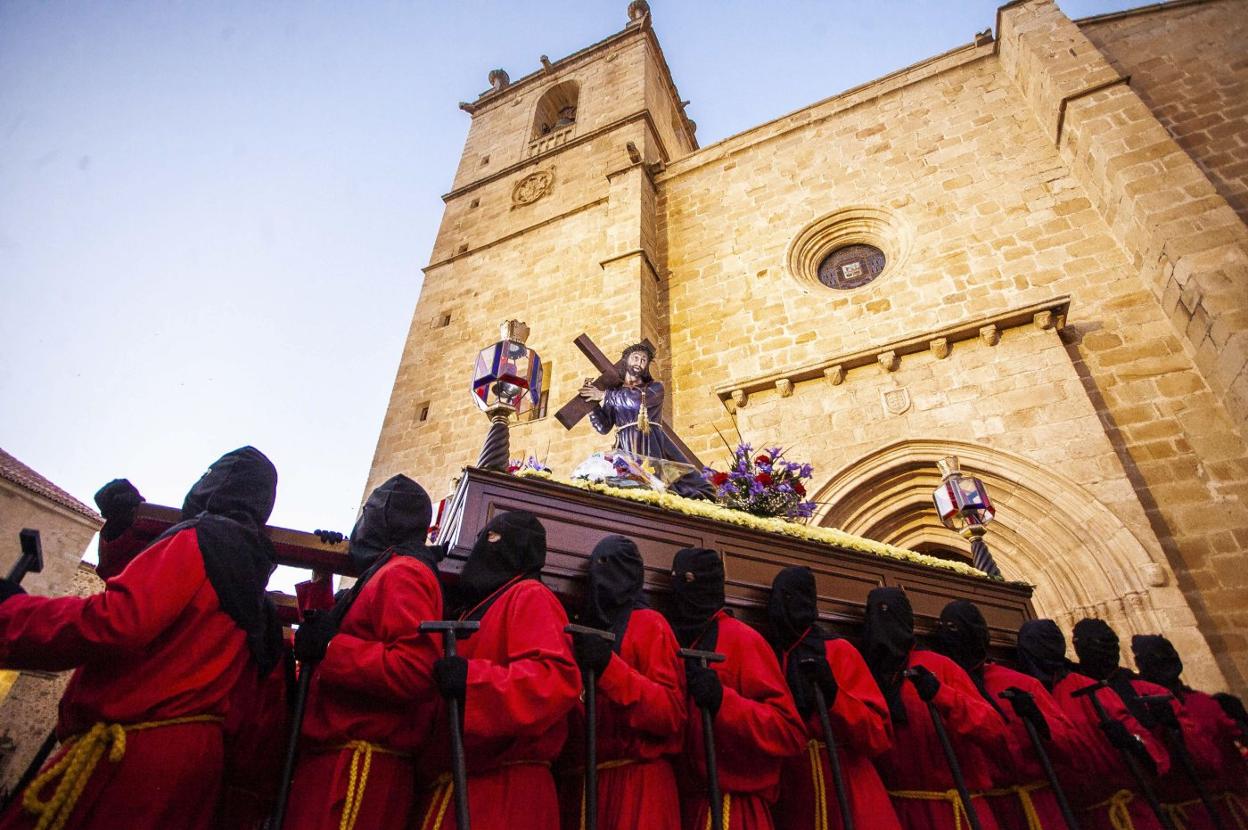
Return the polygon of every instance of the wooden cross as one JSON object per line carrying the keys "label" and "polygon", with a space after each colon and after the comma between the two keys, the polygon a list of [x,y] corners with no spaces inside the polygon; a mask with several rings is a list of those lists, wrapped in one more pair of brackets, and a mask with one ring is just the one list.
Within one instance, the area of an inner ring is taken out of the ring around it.
{"label": "wooden cross", "polygon": [[[623,358],[613,363],[594,343],[587,334],[583,333],[575,339],[574,343],[600,374],[592,382],[593,387],[604,390],[620,385],[623,381],[627,367]],[[578,393],[565,403],[556,413],[555,418],[569,431],[592,410],[596,404],[581,397]],[[695,467],[701,468],[702,464],[694,453],[683,442],[665,419],[659,421],[667,436]],[[653,351],[653,347],[648,339],[643,339],[640,343]]]}

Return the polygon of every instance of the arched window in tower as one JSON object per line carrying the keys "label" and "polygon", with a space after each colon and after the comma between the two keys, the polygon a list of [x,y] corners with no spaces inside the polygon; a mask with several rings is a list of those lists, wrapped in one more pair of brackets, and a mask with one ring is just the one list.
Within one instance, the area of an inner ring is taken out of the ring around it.
{"label": "arched window in tower", "polygon": [[568,80],[554,85],[543,94],[536,107],[532,132],[530,138],[529,155],[534,155],[564,143],[574,131],[578,110],[579,84],[575,81]]}

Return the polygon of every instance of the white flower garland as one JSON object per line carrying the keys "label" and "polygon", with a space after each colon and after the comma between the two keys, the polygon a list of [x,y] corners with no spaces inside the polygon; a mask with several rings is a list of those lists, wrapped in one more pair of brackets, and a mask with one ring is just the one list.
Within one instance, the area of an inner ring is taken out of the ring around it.
{"label": "white flower garland", "polygon": [[972,577],[987,578],[985,573],[965,563],[939,558],[849,534],[836,528],[803,525],[777,518],[766,518],[727,508],[712,502],[685,498],[674,494],[642,489],[624,489],[582,479],[569,480],[555,477],[547,470],[522,469],[516,475],[522,478],[539,478],[614,497],[652,505],[686,515],[725,522],[753,529],[831,545],[873,555],[951,571]]}

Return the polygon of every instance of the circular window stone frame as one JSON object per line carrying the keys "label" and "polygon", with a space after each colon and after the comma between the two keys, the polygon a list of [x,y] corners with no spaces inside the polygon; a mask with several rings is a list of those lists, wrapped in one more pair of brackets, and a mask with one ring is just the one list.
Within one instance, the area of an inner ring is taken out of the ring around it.
{"label": "circular window stone frame", "polygon": [[[790,243],[786,256],[786,270],[806,292],[821,291],[844,295],[871,290],[902,269],[908,260],[914,237],[909,227],[893,212],[883,208],[863,205],[847,206],[808,223]],[[821,282],[818,275],[819,265],[833,252],[853,244],[870,245],[880,250],[885,256],[885,266],[878,276],[866,284],[852,288],[835,288]]]}

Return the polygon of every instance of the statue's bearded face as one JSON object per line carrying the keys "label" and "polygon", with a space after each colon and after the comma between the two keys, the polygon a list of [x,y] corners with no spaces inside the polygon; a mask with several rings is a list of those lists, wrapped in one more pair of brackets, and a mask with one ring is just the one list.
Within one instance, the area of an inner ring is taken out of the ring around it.
{"label": "statue's bearded face", "polygon": [[639,350],[630,353],[626,360],[626,367],[628,374],[636,378],[641,378],[648,369],[649,359],[645,352]]}

